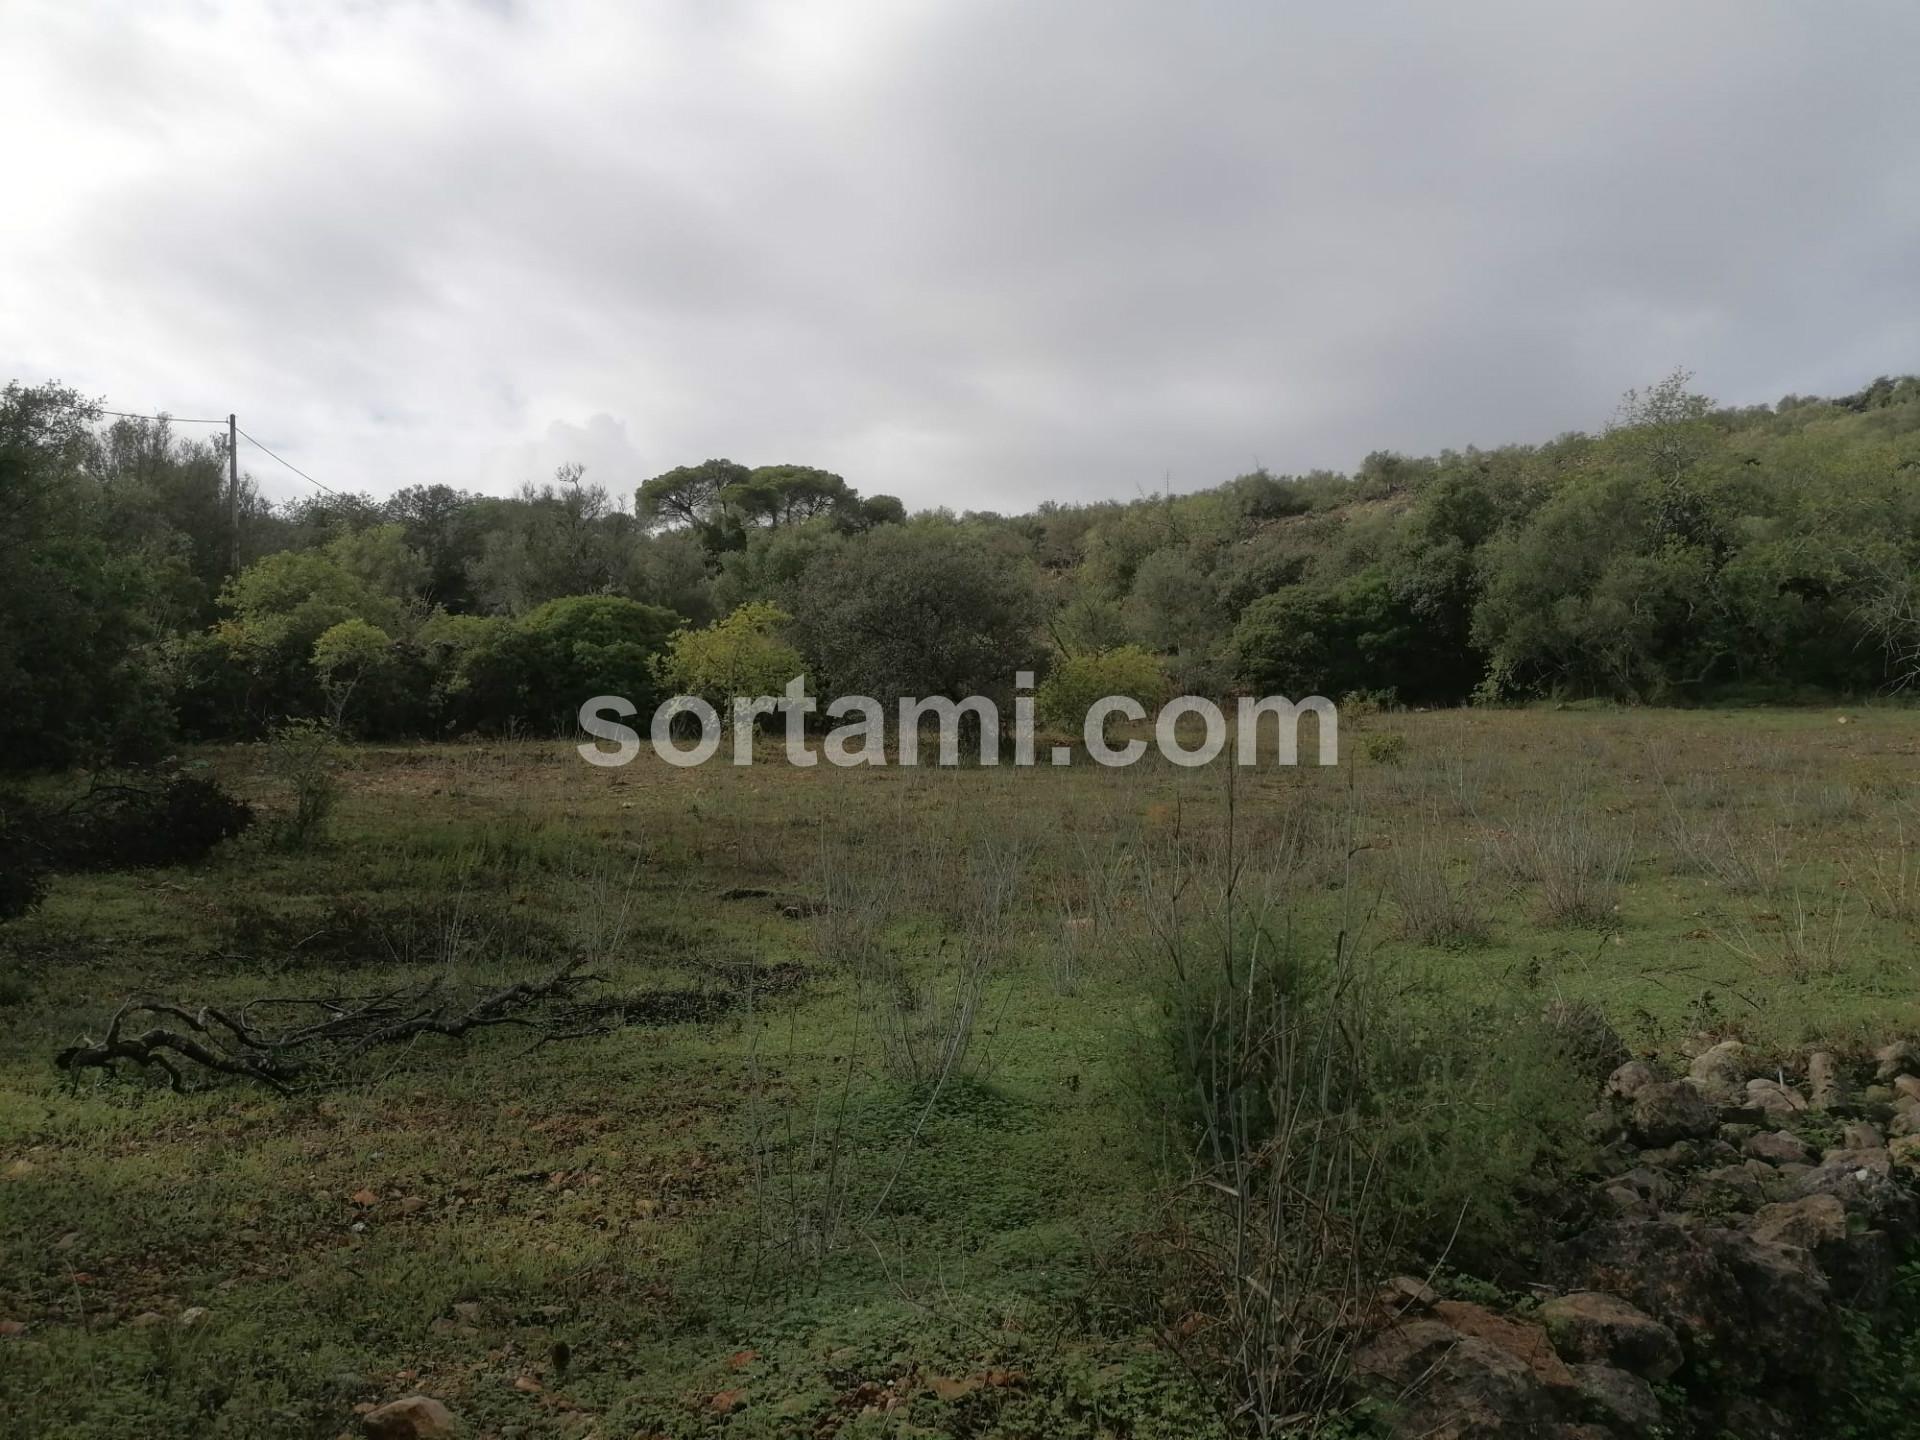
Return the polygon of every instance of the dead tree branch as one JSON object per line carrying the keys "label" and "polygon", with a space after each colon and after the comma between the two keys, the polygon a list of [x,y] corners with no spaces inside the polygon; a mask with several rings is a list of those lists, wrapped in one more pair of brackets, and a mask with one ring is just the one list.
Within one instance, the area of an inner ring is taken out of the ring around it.
{"label": "dead tree branch", "polygon": [[371,996],[261,997],[232,1010],[205,1004],[197,1008],[158,998],[130,997],[114,1014],[102,1039],[84,1037],[55,1056],[55,1065],[71,1074],[92,1067],[111,1071],[120,1060],[159,1069],[175,1091],[187,1091],[191,1070],[252,1080],[284,1094],[337,1081],[368,1051],[429,1035],[458,1040],[479,1029],[525,1027],[544,1041],[603,1033],[621,1022],[617,1007],[576,1002],[577,991],[592,980],[576,960],[540,979],[519,981],[490,991],[464,992],[437,979]]}

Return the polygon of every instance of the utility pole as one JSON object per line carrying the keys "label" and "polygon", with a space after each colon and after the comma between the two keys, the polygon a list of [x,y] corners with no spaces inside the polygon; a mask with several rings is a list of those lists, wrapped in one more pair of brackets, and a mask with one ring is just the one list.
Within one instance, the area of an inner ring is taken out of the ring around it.
{"label": "utility pole", "polygon": [[229,479],[228,512],[230,543],[230,557],[229,576],[238,575],[240,552],[238,521],[237,423],[236,415],[229,413]]}

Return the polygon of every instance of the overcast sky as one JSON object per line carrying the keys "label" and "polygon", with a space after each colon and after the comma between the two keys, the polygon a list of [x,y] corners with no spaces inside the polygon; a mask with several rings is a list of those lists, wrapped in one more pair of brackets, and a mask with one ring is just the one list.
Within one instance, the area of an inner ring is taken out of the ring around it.
{"label": "overcast sky", "polygon": [[[60,379],[127,409],[226,415],[328,485],[383,492],[424,480],[500,492],[574,458],[611,489],[707,456],[817,464],[917,505],[992,508],[1211,485],[1249,468],[1352,467],[1365,452],[1537,439],[1604,423],[1621,391],[1683,365],[1725,402],[1843,390],[1920,364],[1920,5],[1898,3],[1500,4],[1065,3],[1061,0],[461,3],[0,0],[0,378]],[[271,495],[306,488],[256,451],[247,463]]]}

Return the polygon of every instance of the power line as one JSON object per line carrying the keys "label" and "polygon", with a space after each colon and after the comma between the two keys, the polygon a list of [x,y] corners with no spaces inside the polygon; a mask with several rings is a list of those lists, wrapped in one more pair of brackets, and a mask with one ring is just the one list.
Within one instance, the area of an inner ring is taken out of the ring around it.
{"label": "power line", "polygon": [[[169,415],[151,415],[100,409],[94,413],[116,417],[173,423],[210,424],[224,426],[228,423],[226,419],[202,419]],[[95,409],[82,402],[75,402],[79,408]]]}
{"label": "power line", "polygon": [[89,405],[83,401],[68,402],[70,407],[87,409],[99,414],[122,418],[161,422],[203,424],[230,426],[240,435],[290,471],[327,494],[340,498],[342,493],[320,482],[290,463],[242,429],[232,425],[232,417],[220,419],[205,419],[167,415],[153,415],[104,409]]}
{"label": "power line", "polygon": [[242,429],[238,429],[237,433],[289,470],[329,495],[340,497],[341,492],[336,491],[315,479],[279,456],[268,447]]}
{"label": "power line", "polygon": [[83,400],[55,402],[67,408],[83,409],[96,414],[125,418],[170,423],[184,423],[207,424],[224,426],[228,424],[228,419],[204,419],[171,415],[153,415],[104,409]]}

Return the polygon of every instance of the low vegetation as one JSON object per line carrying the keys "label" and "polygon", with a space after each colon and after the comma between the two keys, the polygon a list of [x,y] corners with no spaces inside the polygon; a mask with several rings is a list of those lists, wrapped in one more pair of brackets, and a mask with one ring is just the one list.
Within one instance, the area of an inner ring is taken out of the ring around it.
{"label": "low vegetation", "polygon": [[[563,742],[336,748],[328,756],[335,806],[298,849],[283,839],[301,794],[270,746],[189,751],[187,773],[252,805],[259,823],[162,868],[52,870],[40,906],[0,930],[0,1217],[10,1238],[0,1276],[0,1415],[21,1435],[340,1435],[362,1408],[416,1391],[439,1397],[477,1434],[1151,1436],[1362,1434],[1391,1414],[1352,1386],[1352,1360],[1382,1277],[1407,1272],[1463,1303],[1524,1294],[1603,1161],[1587,1115],[1620,1050],[1672,1058],[1703,1031],[1786,1056],[1817,1042],[1861,1052],[1920,1029],[1911,922],[1863,894],[1864,857],[1894,854],[1911,825],[1910,714],[1876,707],[1835,712],[1532,709],[1370,714],[1357,733],[1400,736],[1395,759],[1289,771],[884,769],[585,767]],[[292,1091],[180,1064],[181,1089],[133,1062],[56,1067],[67,1047],[101,1043],[127,1000],[299,1026],[301,1005],[477,1004],[559,972],[570,990],[524,1019],[365,1044],[355,1009]],[[1776,857],[1780,902],[1692,863],[1666,826],[1675,809]],[[1862,1374],[1896,1372],[1904,1333],[1884,1326],[1860,1337]],[[43,780],[32,799],[50,811],[85,793],[85,782]],[[1566,801],[1567,756],[1581,758],[1585,804]],[[1842,785],[1852,804],[1789,804]],[[1676,1427],[1707,1391],[1674,1392]]]}

